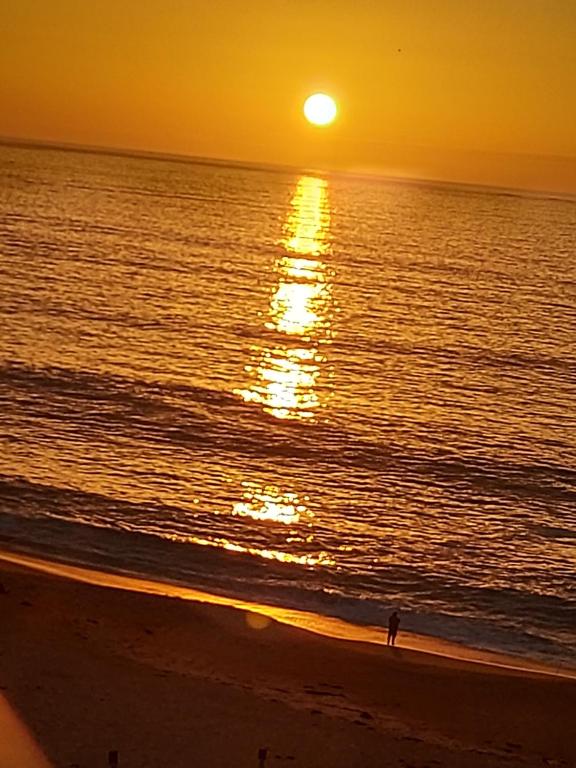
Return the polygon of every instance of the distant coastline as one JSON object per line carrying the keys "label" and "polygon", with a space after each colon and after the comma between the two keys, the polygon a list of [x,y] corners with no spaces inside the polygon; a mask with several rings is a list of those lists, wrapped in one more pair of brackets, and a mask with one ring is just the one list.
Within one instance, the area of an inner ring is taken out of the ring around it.
{"label": "distant coastline", "polygon": [[356,178],[367,182],[395,184],[476,194],[485,194],[516,197],[524,197],[571,202],[576,202],[576,193],[561,193],[543,189],[513,188],[427,178],[418,178],[394,176],[384,174],[333,169],[320,169],[278,164],[262,163],[216,157],[209,157],[118,147],[111,147],[0,136],[0,146],[28,149],[47,150],[120,157],[146,159],[195,165],[207,167],[228,168],[250,171],[284,174],[307,174],[330,178]]}

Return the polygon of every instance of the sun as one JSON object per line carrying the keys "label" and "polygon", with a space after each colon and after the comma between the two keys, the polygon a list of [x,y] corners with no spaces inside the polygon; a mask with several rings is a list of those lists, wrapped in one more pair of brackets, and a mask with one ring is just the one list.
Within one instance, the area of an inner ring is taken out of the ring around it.
{"label": "sun", "polygon": [[318,126],[322,126],[327,125],[333,122],[337,114],[337,105],[333,98],[326,94],[322,93],[315,93],[306,99],[303,109],[306,119],[311,123]]}

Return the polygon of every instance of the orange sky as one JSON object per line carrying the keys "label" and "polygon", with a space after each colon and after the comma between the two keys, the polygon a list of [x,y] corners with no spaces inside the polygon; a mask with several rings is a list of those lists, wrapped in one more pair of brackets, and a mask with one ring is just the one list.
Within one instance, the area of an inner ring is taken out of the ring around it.
{"label": "orange sky", "polygon": [[[3,32],[0,50],[0,136],[39,139],[313,167],[323,167],[576,192],[576,0],[1,0],[0,19]],[[305,96],[318,89],[331,93],[341,105],[340,119],[330,128],[315,128],[304,123],[300,109]]]}

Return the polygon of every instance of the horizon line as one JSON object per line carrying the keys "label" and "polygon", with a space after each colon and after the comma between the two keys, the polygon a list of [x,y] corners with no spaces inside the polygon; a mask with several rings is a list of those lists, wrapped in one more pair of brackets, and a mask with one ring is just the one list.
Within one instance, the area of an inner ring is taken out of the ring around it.
{"label": "horizon line", "polygon": [[[0,136],[0,146],[10,146],[18,148],[34,148],[42,150],[67,151],[89,154],[100,154],[115,157],[131,157],[218,167],[225,167],[255,171],[260,170],[278,173],[305,173],[323,176],[348,177],[388,183],[435,188],[461,189],[469,192],[486,193],[513,196],[524,196],[571,201],[576,202],[576,193],[556,192],[552,190],[502,186],[460,181],[450,181],[434,178],[392,176],[377,172],[334,169],[310,168],[292,165],[196,155],[123,147],[114,147],[103,145],[88,145],[59,141],[20,137]],[[510,154],[514,157],[514,153],[491,153],[495,154]],[[562,156],[551,156],[558,158]]]}

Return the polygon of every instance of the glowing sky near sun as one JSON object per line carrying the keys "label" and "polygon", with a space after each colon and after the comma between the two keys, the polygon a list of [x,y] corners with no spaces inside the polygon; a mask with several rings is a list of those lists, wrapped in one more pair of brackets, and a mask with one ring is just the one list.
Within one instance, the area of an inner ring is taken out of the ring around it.
{"label": "glowing sky near sun", "polygon": [[[328,167],[509,185],[576,188],[576,3],[569,0],[416,0],[407,4],[385,0],[316,0],[309,2],[278,0],[222,0],[218,3],[166,0],[106,0],[79,3],[75,0],[3,0],[0,14],[4,32],[0,55],[0,135],[313,167]],[[302,117],[304,98],[317,91],[331,94],[339,104],[339,116],[328,129],[319,131]]]}

